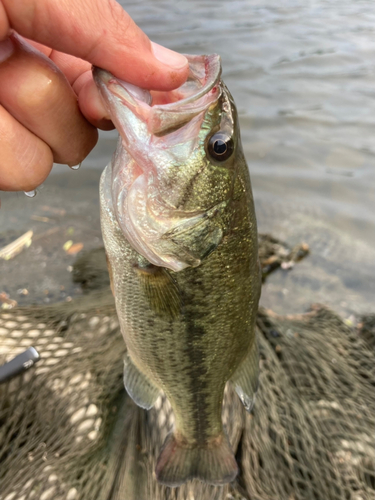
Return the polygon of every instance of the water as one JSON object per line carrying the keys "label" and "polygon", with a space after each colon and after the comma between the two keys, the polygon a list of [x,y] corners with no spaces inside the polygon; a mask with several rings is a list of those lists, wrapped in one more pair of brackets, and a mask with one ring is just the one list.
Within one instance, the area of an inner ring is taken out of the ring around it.
{"label": "water", "polygon": [[[184,53],[220,53],[223,63],[223,77],[234,97],[239,111],[242,139],[251,174],[260,232],[268,232],[292,244],[305,241],[311,246],[311,256],[290,271],[280,271],[274,274],[263,288],[262,304],[281,313],[303,311],[313,302],[324,302],[346,315],[374,310],[375,280],[375,17],[371,1],[288,0],[283,2],[261,0],[207,1],[170,1],[126,2],[126,9],[152,40]],[[100,233],[98,223],[97,178],[115,148],[116,133],[101,133],[99,144],[84,162],[78,173],[60,165],[34,200],[15,194],[3,194],[0,221],[1,231],[17,230],[21,234],[32,227],[38,235],[54,227],[61,228],[43,244],[32,245],[28,251],[36,266],[22,270],[21,263],[27,262],[26,251],[11,261],[0,263],[0,290],[13,291],[10,281],[16,272],[20,289],[24,278],[30,288],[27,298],[17,297],[21,301],[30,301],[33,295],[40,301],[44,290],[54,291],[50,299],[64,299],[57,287],[62,286],[71,294],[78,293],[71,283],[67,269],[75,259],[60,250],[64,240],[71,239],[66,232],[70,228],[77,232],[72,239],[83,241],[86,249],[100,245]],[[41,208],[46,205],[66,211],[61,218]],[[37,220],[34,216],[50,218],[52,223]]]}
{"label": "water", "polygon": [[34,198],[35,197],[37,192],[36,190],[31,190],[33,191],[24,192],[25,195],[30,198]]}

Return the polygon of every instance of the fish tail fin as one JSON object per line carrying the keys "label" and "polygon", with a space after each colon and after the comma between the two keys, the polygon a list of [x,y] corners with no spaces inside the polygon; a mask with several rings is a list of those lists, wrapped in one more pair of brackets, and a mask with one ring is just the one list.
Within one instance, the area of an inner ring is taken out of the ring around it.
{"label": "fish tail fin", "polygon": [[175,436],[172,432],[166,439],[156,465],[156,476],[159,482],[168,486],[173,487],[179,486],[190,479],[197,478],[207,483],[218,485],[224,484],[233,481],[238,473],[238,467],[227,437],[224,433],[219,436],[203,447],[193,447],[181,444],[177,441]]}

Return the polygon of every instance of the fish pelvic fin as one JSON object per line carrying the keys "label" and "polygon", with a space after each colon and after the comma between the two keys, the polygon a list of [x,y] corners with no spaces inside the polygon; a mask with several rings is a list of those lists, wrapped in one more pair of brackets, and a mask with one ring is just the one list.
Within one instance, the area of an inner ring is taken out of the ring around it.
{"label": "fish pelvic fin", "polygon": [[220,485],[228,483],[234,480],[238,473],[238,466],[228,440],[227,436],[223,433],[204,446],[196,447],[180,443],[177,441],[175,434],[171,433],[167,437],[163,446],[157,462],[155,471],[157,479],[160,483],[170,487],[177,487],[184,483],[190,479],[197,478],[209,484]]}
{"label": "fish pelvic fin", "polygon": [[128,353],[126,353],[124,359],[124,367],[123,378],[125,387],[128,393],[135,403],[142,408],[149,410],[154,406],[155,402],[158,397],[160,392],[158,388],[150,381],[148,377],[141,372],[133,363]]}
{"label": "fish pelvic fin", "polygon": [[258,389],[259,381],[258,383],[259,371],[259,352],[256,338],[254,338],[253,344],[249,352],[231,378],[231,381],[246,410],[250,413],[251,412],[255,402],[255,397]]}

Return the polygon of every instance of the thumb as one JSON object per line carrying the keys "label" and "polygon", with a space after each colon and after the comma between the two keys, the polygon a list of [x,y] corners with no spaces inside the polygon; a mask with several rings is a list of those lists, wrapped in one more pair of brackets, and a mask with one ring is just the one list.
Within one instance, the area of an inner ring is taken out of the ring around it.
{"label": "thumb", "polygon": [[0,40],[9,35],[9,30],[13,29],[23,36],[57,50],[80,58],[109,71],[118,77],[143,88],[158,90],[170,90],[179,86],[186,80],[188,72],[188,63],[184,56],[151,42],[131,18],[115,0],[0,0]]}

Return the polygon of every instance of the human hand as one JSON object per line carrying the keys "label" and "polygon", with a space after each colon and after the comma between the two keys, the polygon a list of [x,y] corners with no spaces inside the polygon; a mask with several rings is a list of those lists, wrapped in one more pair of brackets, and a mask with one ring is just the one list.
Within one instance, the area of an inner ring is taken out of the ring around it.
{"label": "human hand", "polygon": [[0,0],[0,190],[31,191],[41,184],[49,174],[53,162],[75,166],[85,158],[97,142],[97,127],[105,130],[113,128],[92,78],[91,65],[96,65],[137,86],[155,90],[171,90],[181,85],[187,79],[188,63],[183,56],[151,42],[115,0]]}

